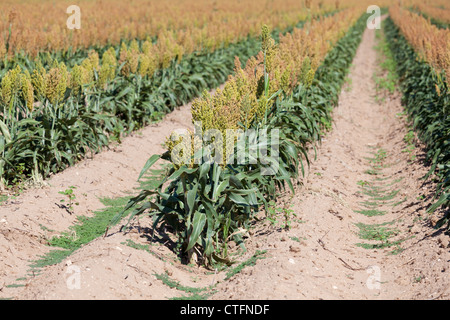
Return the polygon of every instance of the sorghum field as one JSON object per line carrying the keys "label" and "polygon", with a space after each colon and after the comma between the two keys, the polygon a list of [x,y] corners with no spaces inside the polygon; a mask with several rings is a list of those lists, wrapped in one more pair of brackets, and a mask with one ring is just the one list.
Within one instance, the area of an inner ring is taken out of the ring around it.
{"label": "sorghum field", "polygon": [[[450,6],[447,0],[370,1],[366,0],[170,0],[80,0],[75,3],[63,0],[2,0],[0,9],[0,298],[16,300],[318,300],[449,300],[450,292]],[[182,303],[173,310],[174,314],[201,312]]]}

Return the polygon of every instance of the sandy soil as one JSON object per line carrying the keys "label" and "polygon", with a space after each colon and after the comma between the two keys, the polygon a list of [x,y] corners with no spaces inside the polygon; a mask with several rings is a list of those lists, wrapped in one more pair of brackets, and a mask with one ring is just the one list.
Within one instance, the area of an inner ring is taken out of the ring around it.
{"label": "sandy soil", "polygon": [[[120,196],[138,186],[136,178],[149,156],[163,151],[162,144],[172,129],[190,127],[190,110],[188,105],[175,111],[158,124],[146,128],[124,139],[123,143],[82,162],[51,178],[46,187],[29,190],[0,206],[0,297],[20,299],[164,299],[183,296],[186,292],[169,287],[156,277],[162,273],[185,286],[196,287],[215,286],[209,299],[448,299],[450,295],[450,261],[449,236],[431,227],[441,212],[431,216],[425,212],[433,185],[420,179],[428,170],[423,161],[424,151],[418,146],[413,152],[417,159],[412,162],[403,139],[407,131],[404,119],[398,116],[402,109],[399,96],[387,96],[384,102],[378,102],[372,77],[377,67],[374,31],[366,30],[349,76],[352,84],[342,91],[339,106],[335,109],[333,130],[324,138],[318,150],[318,155],[294,195],[285,193],[277,205],[292,209],[290,230],[283,229],[282,215],[277,217],[279,223],[257,222],[246,240],[247,252],[236,257],[243,262],[259,250],[265,252],[257,262],[225,281],[226,271],[216,272],[181,264],[165,243],[149,241],[148,231],[135,228],[126,233],[111,229],[108,236],[99,238],[82,247],[61,263],[43,268],[40,274],[27,275],[30,261],[50,250],[45,240],[69,228],[79,215],[89,215],[103,206],[98,198]],[[385,211],[383,215],[369,217],[356,211],[364,209],[361,203],[374,198],[362,192],[364,182],[375,184],[395,193],[389,203],[381,203],[375,209]],[[390,222],[386,227],[395,229],[395,235],[386,242],[360,239],[358,224],[379,224]],[[80,204],[72,215],[58,205],[63,196],[58,193],[70,186],[76,186]],[[368,158],[380,149],[386,152],[377,176],[368,172],[374,166]],[[400,240],[398,245],[369,249],[361,247],[357,243],[388,244]],[[129,240],[147,246],[147,250],[139,250],[126,245]],[[150,221],[144,218],[139,221],[140,226],[150,226]],[[23,285],[10,287],[16,282]]]}

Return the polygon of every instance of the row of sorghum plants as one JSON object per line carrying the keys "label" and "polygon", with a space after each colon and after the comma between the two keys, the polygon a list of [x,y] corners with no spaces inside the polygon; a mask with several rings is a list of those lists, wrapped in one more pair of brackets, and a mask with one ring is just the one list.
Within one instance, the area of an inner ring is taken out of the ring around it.
{"label": "row of sorghum plants", "polygon": [[[269,30],[265,25],[262,29],[260,54],[250,58],[244,68],[236,59],[234,76],[230,76],[223,89],[211,95],[207,93],[193,102],[192,111],[195,130],[171,135],[167,141],[168,152],[152,156],[142,170],[141,176],[160,159],[168,160],[172,167],[159,186],[152,190],[146,190],[131,200],[124,211],[134,208],[129,218],[147,211],[154,219],[155,229],[161,223],[174,232],[181,246],[188,255],[196,254],[203,263],[230,262],[227,251],[230,240],[243,246],[243,237],[256,212],[282,189],[288,187],[293,190],[292,182],[298,178],[307,154],[307,148],[319,138],[324,124],[322,120],[327,117],[334,100],[365,26],[365,19],[358,19],[364,10],[353,9],[343,11],[330,17],[315,20],[284,36],[276,43],[269,35]],[[280,144],[262,157],[245,162],[226,161],[233,156],[228,151],[239,152],[237,145],[244,137],[253,142],[243,148],[262,150],[277,137]],[[333,55],[321,71],[322,80],[316,79],[316,73],[332,50]],[[233,129],[243,131],[234,139],[227,139],[226,135]],[[222,162],[215,162],[215,155],[221,152],[226,156]],[[218,134],[212,139],[205,133],[212,129]],[[276,170],[268,171],[267,163],[275,164]],[[203,157],[211,150],[217,153],[211,157]],[[120,220],[124,213],[117,215],[112,224]],[[319,105],[319,101],[326,101],[326,106]],[[335,74],[342,75],[342,79],[337,80]],[[197,141],[199,133],[205,135]],[[336,44],[345,38],[345,43]],[[262,137],[266,132],[269,139]],[[228,144],[234,144],[230,150]]]}
{"label": "row of sorghum plants", "polygon": [[394,6],[390,8],[389,13],[392,19],[399,28],[404,36],[417,52],[420,58],[421,58],[428,62],[438,73],[443,72],[446,76],[448,82],[450,78],[450,30],[446,29],[440,29],[432,24],[423,17],[398,6]]}
{"label": "row of sorghum plants", "polygon": [[99,1],[83,0],[76,2],[81,11],[81,30],[69,30],[65,24],[69,16],[65,11],[71,3],[64,1],[57,2],[48,0],[26,1],[4,0],[1,5],[0,16],[0,58],[22,53],[35,57],[39,52],[72,51],[108,45],[118,45],[122,40],[144,39],[163,35],[168,32],[179,42],[183,42],[187,48],[194,46],[196,51],[200,47],[211,48],[230,41],[236,41],[248,35],[256,36],[262,22],[284,29],[305,18],[310,14],[318,14],[335,9],[335,0],[309,1],[309,9],[302,1],[288,0],[258,2],[247,0],[216,1],[200,0],[174,0],[168,3],[157,0],[136,0],[129,2],[118,0]]}
{"label": "row of sorghum plants", "polygon": [[[345,33],[349,25],[357,19],[358,15],[357,10],[347,10],[328,18],[314,20],[302,28],[298,28],[280,38],[279,44],[269,37],[268,28],[263,26],[262,33],[262,49],[260,53],[248,61],[245,68],[241,67],[240,61],[236,59],[235,74],[229,78],[223,89],[219,89],[212,95],[205,92],[201,98],[194,100],[192,107],[193,121],[201,122],[203,131],[210,129],[219,129],[226,140],[226,129],[238,129],[243,125],[244,130],[249,128],[256,123],[263,121],[272,102],[268,101],[270,97],[280,92],[284,95],[290,95],[292,90],[300,83],[308,87],[312,82],[315,72],[328,51]],[[267,91],[263,90],[265,74],[269,79]]]}
{"label": "row of sorghum plants", "polygon": [[438,6],[438,1],[428,1],[429,3],[422,1],[417,1],[413,4],[412,8],[417,11],[423,14],[427,17],[434,21],[443,26],[448,26],[450,23],[450,7],[446,8],[443,6]]}
{"label": "row of sorghum plants", "polygon": [[[448,209],[450,205],[450,168],[449,164],[450,156],[450,93],[449,89],[450,45],[449,31],[437,29],[426,20],[405,10],[396,7],[390,9],[391,17],[385,22],[385,32],[391,50],[396,61],[403,95],[402,101],[420,140],[425,143],[427,151],[426,159],[431,165],[430,169],[425,178],[432,177],[437,183],[434,203],[427,210],[432,212],[439,208],[448,211],[435,227],[440,227],[450,220]],[[450,228],[450,222],[446,225]]]}

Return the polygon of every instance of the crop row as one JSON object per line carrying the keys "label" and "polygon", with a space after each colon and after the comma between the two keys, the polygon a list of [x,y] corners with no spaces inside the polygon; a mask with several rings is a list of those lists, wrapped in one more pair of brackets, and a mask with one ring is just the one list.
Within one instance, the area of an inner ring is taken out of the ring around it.
{"label": "crop row", "polygon": [[[331,121],[330,115],[366,24],[367,15],[360,16],[362,10],[353,9],[344,11],[329,17],[312,22],[280,39],[278,44],[269,35],[267,26],[262,28],[260,53],[248,61],[243,69],[237,60],[234,74],[226,83],[224,88],[213,95],[205,94],[193,103],[192,111],[195,125],[200,122],[195,131],[173,136],[168,140],[168,151],[161,155],[152,156],[143,169],[141,175],[161,158],[172,163],[172,168],[159,186],[153,190],[146,190],[130,201],[125,210],[134,208],[129,218],[149,211],[154,220],[153,228],[163,224],[175,233],[182,248],[190,255],[194,254],[206,264],[218,262],[230,263],[227,251],[229,242],[233,241],[242,246],[245,233],[255,214],[282,190],[289,187],[294,192],[293,182],[299,178],[305,164],[309,162],[306,150],[315,144]],[[252,148],[257,148],[256,157],[249,155],[241,163],[233,156],[245,149],[251,153]],[[243,130],[230,140],[222,136],[233,130]],[[218,154],[224,155],[226,162],[215,161]],[[226,140],[225,146],[232,146],[232,152],[222,152]],[[212,138],[206,132],[213,130],[217,134]],[[241,146],[240,141],[247,138],[249,143]],[[271,146],[274,140],[279,142],[273,150]],[[113,222],[119,221],[123,214],[119,214]]]}
{"label": "crop row", "polygon": [[450,24],[450,8],[440,7],[436,6],[436,4],[425,4],[421,1],[417,1],[412,7],[413,10],[417,12],[422,14],[425,18],[429,18],[431,22],[441,28],[447,28]]}
{"label": "crop row", "polygon": [[[403,102],[415,128],[419,134],[419,138],[427,145],[427,158],[432,165],[427,176],[434,174],[438,182],[434,204],[427,210],[431,212],[440,207],[445,209],[450,206],[450,116],[449,66],[450,60],[447,60],[446,69],[442,70],[440,66],[441,58],[436,58],[435,53],[441,51],[445,37],[449,32],[443,34],[425,20],[413,15],[409,12],[395,8],[390,8],[390,18],[386,20],[385,31],[391,51],[397,64],[397,70],[400,77],[403,96]],[[438,222],[437,227],[444,225],[450,218],[448,213]],[[449,58],[449,47],[443,53]],[[411,34],[413,27],[415,38]],[[419,41],[424,42],[421,46]]]}
{"label": "crop row", "polygon": [[50,52],[61,52],[65,60],[79,50],[120,45],[122,41],[142,40],[158,38],[162,42],[169,41],[178,43],[186,54],[202,48],[212,50],[227,43],[241,41],[249,35],[253,37],[257,35],[260,26],[263,22],[282,30],[311,15],[319,14],[336,9],[335,0],[307,1],[308,9],[302,1],[287,0],[258,2],[246,0],[217,1],[201,0],[175,0],[168,2],[153,0],[141,0],[125,1],[118,0],[98,1],[84,0],[78,1],[80,29],[69,29],[65,22],[72,19],[66,11],[70,3],[63,1],[58,2],[47,0],[34,1],[28,0],[18,3],[14,0],[4,0],[0,14],[0,57],[10,59],[22,55],[33,57]]}
{"label": "crop row", "polygon": [[432,24],[423,17],[419,15],[397,6],[392,6],[389,11],[392,19],[400,29],[402,33],[408,41],[414,48],[418,54],[419,58],[427,62],[436,70],[439,75],[442,71],[448,80],[450,79],[450,30],[446,29],[440,29]]}

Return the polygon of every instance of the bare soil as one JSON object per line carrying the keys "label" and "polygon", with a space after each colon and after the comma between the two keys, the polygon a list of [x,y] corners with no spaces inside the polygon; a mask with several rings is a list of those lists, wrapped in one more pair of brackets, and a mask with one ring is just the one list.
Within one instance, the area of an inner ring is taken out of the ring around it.
{"label": "bare soil", "polygon": [[[449,236],[432,227],[443,212],[426,213],[434,183],[421,179],[429,169],[424,160],[424,148],[417,143],[413,152],[405,152],[406,144],[404,137],[408,131],[399,95],[387,95],[383,101],[377,98],[373,76],[378,64],[373,30],[366,30],[351,69],[349,84],[342,92],[334,114],[333,129],[325,136],[317,150],[317,157],[297,186],[295,195],[286,191],[275,206],[288,209],[290,228],[285,228],[284,216],[280,213],[274,223],[263,218],[250,229],[246,241],[246,253],[232,247],[236,260],[245,262],[256,253],[262,253],[254,263],[226,280],[228,270],[216,271],[180,263],[170,247],[170,239],[151,242],[150,219],[142,218],[130,232],[120,232],[118,226],[108,232],[108,236],[99,238],[83,246],[62,262],[41,269],[39,274],[29,274],[31,261],[51,250],[46,244],[48,239],[65,231],[76,222],[78,216],[89,216],[103,207],[100,198],[121,196],[139,186],[136,179],[149,156],[164,151],[162,144],[173,129],[191,127],[190,106],[184,106],[168,115],[159,123],[148,127],[124,139],[122,143],[81,162],[48,180],[46,187],[30,189],[0,205],[0,298],[27,299],[165,299],[189,295],[180,288],[171,288],[157,277],[164,275],[186,287],[204,288],[210,286],[208,299],[450,299],[450,261]],[[59,205],[63,196],[58,192],[75,185],[78,204],[71,214]],[[360,227],[376,225],[375,239],[361,239]],[[143,250],[127,246],[130,240],[147,248]],[[79,286],[73,286],[75,272],[79,275]],[[384,214],[367,217],[368,210]]]}

